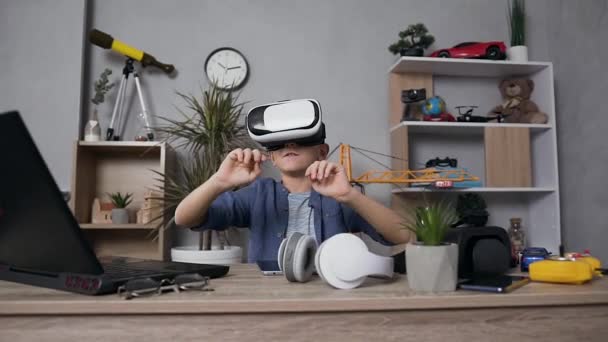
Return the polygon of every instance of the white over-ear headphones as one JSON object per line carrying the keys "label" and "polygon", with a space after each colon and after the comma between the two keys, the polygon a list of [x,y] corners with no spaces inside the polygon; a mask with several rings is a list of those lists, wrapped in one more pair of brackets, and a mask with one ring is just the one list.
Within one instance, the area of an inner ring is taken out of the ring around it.
{"label": "white over-ear headphones", "polygon": [[358,287],[364,282],[366,277],[370,275],[392,278],[393,274],[393,258],[380,256],[370,252],[365,244],[361,239],[354,235],[346,233],[338,234],[323,242],[317,250],[314,238],[298,233],[294,233],[287,239],[283,241],[280,247],[278,256],[279,266],[289,281],[307,282],[312,277],[313,267],[311,258],[314,254],[314,266],[321,279],[332,286],[339,289],[350,289]]}

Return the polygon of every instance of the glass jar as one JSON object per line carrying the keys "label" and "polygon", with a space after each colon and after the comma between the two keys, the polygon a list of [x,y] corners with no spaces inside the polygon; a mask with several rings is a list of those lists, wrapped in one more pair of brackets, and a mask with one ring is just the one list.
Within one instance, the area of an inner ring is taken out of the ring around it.
{"label": "glass jar", "polygon": [[510,218],[510,227],[508,233],[510,240],[512,248],[512,258],[518,265],[520,262],[521,255],[526,246],[525,237],[525,233],[522,227],[522,218]]}

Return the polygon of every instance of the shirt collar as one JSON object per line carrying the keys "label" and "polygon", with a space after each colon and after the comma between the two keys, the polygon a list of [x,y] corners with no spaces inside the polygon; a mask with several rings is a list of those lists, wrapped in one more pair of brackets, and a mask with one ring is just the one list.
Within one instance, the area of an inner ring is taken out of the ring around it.
{"label": "shirt collar", "polygon": [[[289,193],[288,189],[285,187],[281,181],[276,184],[278,184],[276,192],[277,198],[281,198],[285,200],[278,201],[277,205],[279,209],[288,209],[288,202],[287,198]],[[309,206],[316,209],[320,208],[321,200],[321,195],[313,189],[311,187],[310,195]]]}

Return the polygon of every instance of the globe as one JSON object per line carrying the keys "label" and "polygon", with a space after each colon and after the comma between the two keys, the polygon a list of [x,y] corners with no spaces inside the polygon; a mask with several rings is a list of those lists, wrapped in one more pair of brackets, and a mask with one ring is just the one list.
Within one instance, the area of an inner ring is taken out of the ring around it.
{"label": "globe", "polygon": [[441,113],[445,112],[446,105],[444,100],[442,98],[438,96],[434,96],[426,100],[426,101],[422,107],[423,113],[427,115],[436,116],[440,115]]}

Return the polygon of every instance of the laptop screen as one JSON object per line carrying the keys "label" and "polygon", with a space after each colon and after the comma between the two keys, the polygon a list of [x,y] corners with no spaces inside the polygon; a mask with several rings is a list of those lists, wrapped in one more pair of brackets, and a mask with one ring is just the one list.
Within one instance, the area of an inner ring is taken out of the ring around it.
{"label": "laptop screen", "polygon": [[86,241],[78,225],[18,112],[0,113],[0,263],[14,268],[46,272],[68,272],[90,274],[102,274],[103,270],[91,247]]}

